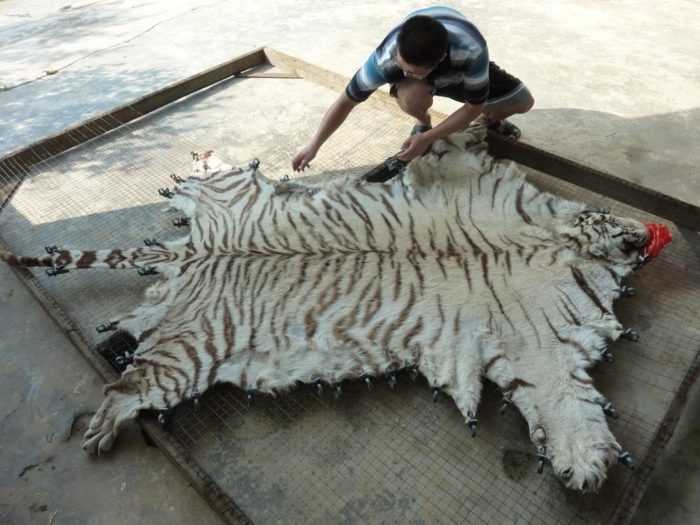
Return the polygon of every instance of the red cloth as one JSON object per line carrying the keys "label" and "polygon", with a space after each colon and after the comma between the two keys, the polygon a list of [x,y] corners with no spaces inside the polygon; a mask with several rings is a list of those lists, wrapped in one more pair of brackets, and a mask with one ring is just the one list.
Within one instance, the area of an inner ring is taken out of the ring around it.
{"label": "red cloth", "polygon": [[663,247],[672,241],[672,236],[667,226],[660,224],[645,224],[650,237],[649,241],[644,251],[644,254],[653,257],[657,257]]}

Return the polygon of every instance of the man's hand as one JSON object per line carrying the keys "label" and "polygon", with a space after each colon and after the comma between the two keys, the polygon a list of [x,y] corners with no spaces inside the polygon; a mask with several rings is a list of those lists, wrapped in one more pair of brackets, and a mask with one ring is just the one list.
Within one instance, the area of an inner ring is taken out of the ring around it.
{"label": "man's hand", "polygon": [[396,156],[401,160],[407,162],[422,154],[427,150],[431,143],[431,141],[425,137],[423,133],[418,133],[412,136],[411,136],[403,143],[401,151]]}
{"label": "man's hand", "polygon": [[312,145],[309,145],[296,155],[292,161],[292,169],[298,172],[303,171],[315,157],[319,149]]}

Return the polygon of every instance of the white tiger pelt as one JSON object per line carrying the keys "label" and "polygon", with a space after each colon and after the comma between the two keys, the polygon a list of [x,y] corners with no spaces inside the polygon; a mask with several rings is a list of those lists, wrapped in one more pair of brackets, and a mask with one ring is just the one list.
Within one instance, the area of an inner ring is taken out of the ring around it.
{"label": "white tiger pelt", "polygon": [[342,380],[392,377],[403,368],[422,373],[433,388],[449,394],[474,430],[483,375],[496,383],[527,420],[532,441],[569,488],[597,491],[622,449],[608,428],[602,406],[607,403],[585,371],[605,355],[606,344],[624,333],[613,312],[613,302],[620,294],[620,280],[630,272],[649,236],[640,222],[586,210],[584,204],[556,197],[527,183],[514,163],[496,162],[486,153],[483,128],[474,127],[434,144],[431,153],[410,163],[401,175],[382,185],[348,180],[313,188],[299,182],[274,182],[260,175],[256,164],[234,169],[207,152],[197,158],[193,174],[173,190],[171,205],[190,218],[190,233],[180,241],[127,250],[87,251],[59,250],[45,258],[23,258],[3,251],[0,257],[11,264],[52,266],[63,269],[92,267],[131,268],[151,267],[168,277],[149,289],[144,304],[130,314],[112,319],[110,326],[132,333],[140,345],[120,380],[106,387],[106,398],[85,435],[84,448],[94,453],[110,450],[120,426],[144,409],[167,409],[198,395],[215,383],[228,382],[252,393],[279,393],[299,383],[323,382],[338,392]]}

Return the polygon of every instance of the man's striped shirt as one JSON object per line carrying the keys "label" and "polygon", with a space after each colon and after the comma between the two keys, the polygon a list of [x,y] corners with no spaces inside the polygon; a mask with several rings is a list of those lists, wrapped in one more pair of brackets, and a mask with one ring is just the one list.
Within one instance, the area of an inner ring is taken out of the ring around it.
{"label": "man's striped shirt", "polygon": [[[449,7],[441,6],[432,6],[412,12],[406,19],[419,15],[428,16],[442,23],[448,33],[448,48],[447,57],[430,74],[426,80],[438,89],[448,86],[462,86],[464,101],[478,105],[486,100],[489,87],[489,58],[486,42],[475,26],[468,21],[461,13]],[[354,76],[346,88],[346,93],[349,98],[357,102],[365,101],[377,88],[386,83],[395,84],[405,79],[403,72],[395,62],[397,54],[397,40],[401,24],[391,31]]]}

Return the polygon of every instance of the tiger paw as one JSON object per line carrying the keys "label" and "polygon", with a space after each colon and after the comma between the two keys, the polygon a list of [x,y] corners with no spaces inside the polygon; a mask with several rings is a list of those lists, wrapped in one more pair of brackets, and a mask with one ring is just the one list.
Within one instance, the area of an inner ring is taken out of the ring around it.
{"label": "tiger paw", "polygon": [[[106,398],[97,412],[90,422],[84,436],[83,449],[92,454],[100,454],[110,451],[117,437],[119,429],[127,422],[135,418],[142,409],[150,407],[142,399],[138,392],[120,391],[124,384],[124,375],[121,381],[108,387]],[[133,367],[128,367],[126,375],[134,371]]]}

